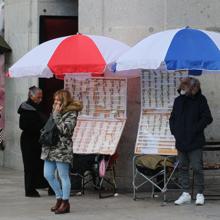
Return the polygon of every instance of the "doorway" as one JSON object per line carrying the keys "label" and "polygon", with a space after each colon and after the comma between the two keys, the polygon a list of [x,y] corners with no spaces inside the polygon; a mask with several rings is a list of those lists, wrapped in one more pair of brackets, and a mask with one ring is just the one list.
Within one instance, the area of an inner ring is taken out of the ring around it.
{"label": "doorway", "polygon": [[[78,31],[78,17],[76,16],[40,16],[40,32],[39,43],[42,43],[49,40],[60,37],[76,34]],[[64,82],[65,81],[54,78],[47,79],[41,78],[39,80],[39,86],[43,91],[42,109],[44,113],[45,113],[48,117],[52,110],[53,96],[53,95],[57,90],[65,88],[64,87]]]}

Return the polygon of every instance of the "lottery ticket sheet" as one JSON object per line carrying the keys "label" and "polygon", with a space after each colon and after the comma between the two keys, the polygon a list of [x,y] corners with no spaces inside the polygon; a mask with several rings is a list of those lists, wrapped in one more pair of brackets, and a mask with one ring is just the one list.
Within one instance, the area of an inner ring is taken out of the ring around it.
{"label": "lottery ticket sheet", "polygon": [[100,154],[113,155],[115,152],[126,122],[127,106],[127,79],[123,78],[91,78],[74,75],[65,76],[65,88],[71,92],[73,98],[83,102],[83,109],[80,113],[78,118],[77,123],[73,136],[73,152],[79,154]]}
{"label": "lottery ticket sheet", "polygon": [[152,70],[144,70],[141,74],[141,113],[138,132],[135,149],[135,154],[147,154],[170,155],[176,155],[175,142],[173,135],[171,135],[169,125],[169,119],[175,97],[178,96],[177,90],[180,82],[180,78],[187,76],[187,72],[171,72]]}

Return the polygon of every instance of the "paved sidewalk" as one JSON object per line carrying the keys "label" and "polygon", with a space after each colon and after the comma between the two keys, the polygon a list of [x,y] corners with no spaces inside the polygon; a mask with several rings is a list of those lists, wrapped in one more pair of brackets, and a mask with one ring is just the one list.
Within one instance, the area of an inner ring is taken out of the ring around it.
{"label": "paved sidewalk", "polygon": [[104,199],[99,199],[97,194],[90,193],[86,193],[86,195],[78,197],[77,196],[71,197],[70,204],[71,202],[71,213],[57,216],[49,211],[50,207],[54,202],[55,198],[47,195],[46,191],[41,190],[39,191],[42,197],[38,198],[28,198],[24,197],[23,184],[23,172],[2,168],[0,168],[0,220],[48,220],[52,219],[54,220],[58,219],[85,220],[112,220],[116,219],[125,220],[131,219],[144,220],[154,220],[158,219],[165,220],[187,220],[191,219],[196,220],[209,220],[220,220],[220,201],[207,201],[206,205],[202,207],[197,207],[193,204],[180,207],[177,207],[170,203],[162,208],[160,199],[153,200],[152,199],[133,201],[131,194],[121,194],[117,197]]}

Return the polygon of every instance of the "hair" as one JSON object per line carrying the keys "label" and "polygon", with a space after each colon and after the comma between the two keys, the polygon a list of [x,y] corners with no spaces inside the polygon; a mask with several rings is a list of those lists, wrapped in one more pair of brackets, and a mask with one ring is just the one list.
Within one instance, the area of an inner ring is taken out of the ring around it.
{"label": "hair", "polygon": [[68,90],[60,89],[62,90],[58,90],[57,93],[56,91],[53,97],[55,100],[55,97],[59,97],[58,98],[61,102],[62,106],[63,104],[63,108],[64,108],[70,104],[72,101],[73,103],[73,100],[69,91]]}
{"label": "hair", "polygon": [[192,77],[189,77],[181,79],[181,82],[179,87],[178,90],[179,91],[185,87],[185,86],[189,88],[189,94],[187,95],[194,95],[201,89],[200,82],[198,79]]}
{"label": "hair", "polygon": [[199,89],[200,91],[201,89],[200,81],[199,80],[195,78],[191,78],[190,82],[191,84],[191,91],[192,95],[196,95],[194,94],[198,93]]}
{"label": "hair", "polygon": [[38,92],[42,92],[43,91],[39,88],[35,86],[33,86],[29,88],[28,97],[30,98],[35,96]]}
{"label": "hair", "polygon": [[69,111],[76,111],[78,112],[82,110],[83,109],[83,105],[81,101],[75,100],[71,97],[71,93],[67,90],[62,89],[55,92],[54,97],[55,100],[56,96],[61,102],[62,108],[60,112],[63,113],[65,113]]}

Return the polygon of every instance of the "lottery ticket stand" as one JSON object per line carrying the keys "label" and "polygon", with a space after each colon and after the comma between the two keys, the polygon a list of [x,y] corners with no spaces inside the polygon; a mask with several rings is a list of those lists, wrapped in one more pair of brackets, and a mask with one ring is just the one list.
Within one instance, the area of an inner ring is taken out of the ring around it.
{"label": "lottery ticket stand", "polygon": [[[152,187],[152,196],[154,196],[154,189],[157,188],[164,196],[164,200],[166,200],[166,193],[168,184],[173,180],[173,175],[179,163],[175,162],[172,169],[168,174],[167,169],[167,161],[176,156],[177,154],[175,147],[175,141],[173,136],[171,135],[169,127],[169,118],[174,100],[177,95],[177,90],[180,78],[187,74],[184,72],[179,72],[169,73],[164,71],[144,70],[141,74],[141,113],[138,132],[135,149],[135,155],[133,159],[133,198],[137,200],[137,191],[147,183],[151,183]],[[136,166],[137,158],[144,155],[162,155],[164,159],[162,169],[152,176],[145,175],[138,170]],[[163,175],[163,186],[159,185],[155,180],[159,175]],[[140,184],[140,175],[143,180]]]}
{"label": "lottery ticket stand", "polygon": [[[73,154],[97,154],[105,158],[105,165],[104,169],[103,166],[99,168],[99,182],[98,186],[100,199],[102,197],[101,190],[103,188],[103,184],[106,183],[113,189],[113,196],[116,190],[115,173],[114,166],[111,170],[110,175],[105,172],[109,167],[108,165],[111,158],[115,153],[126,122],[127,100],[127,79],[123,78],[91,78],[74,75],[69,75],[65,77],[65,89],[70,91],[74,99],[83,101],[83,110],[80,112],[73,136]],[[100,171],[102,174],[100,177]]]}

